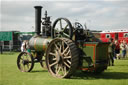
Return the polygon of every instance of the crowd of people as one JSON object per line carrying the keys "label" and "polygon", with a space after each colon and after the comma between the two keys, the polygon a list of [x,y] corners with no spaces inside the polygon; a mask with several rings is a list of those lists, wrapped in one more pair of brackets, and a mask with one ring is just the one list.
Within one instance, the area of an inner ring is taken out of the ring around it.
{"label": "crowd of people", "polygon": [[120,41],[120,42],[117,40],[114,41],[113,38],[110,38],[109,41],[110,43],[108,49],[109,61],[108,65],[109,64],[110,67],[110,63],[111,61],[113,67],[114,65],[114,59],[122,59],[120,58],[125,59],[126,57],[126,55],[128,51],[128,43],[124,40]]}

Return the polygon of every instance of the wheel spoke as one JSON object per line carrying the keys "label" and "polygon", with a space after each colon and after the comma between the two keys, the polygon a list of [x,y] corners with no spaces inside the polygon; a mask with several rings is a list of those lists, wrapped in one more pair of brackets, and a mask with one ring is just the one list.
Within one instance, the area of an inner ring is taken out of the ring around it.
{"label": "wheel spoke", "polygon": [[63,31],[68,27],[68,23],[64,28]]}
{"label": "wheel spoke", "polygon": [[19,64],[23,64],[22,63],[23,60],[20,60],[19,63]]}
{"label": "wheel spoke", "polygon": [[65,57],[63,58],[65,59],[71,59],[71,56],[67,56]]}
{"label": "wheel spoke", "polygon": [[61,32],[64,32],[65,30],[68,26],[68,23],[62,30]]}
{"label": "wheel spoke", "polygon": [[56,66],[56,68],[55,72],[57,73],[57,72],[59,65],[58,63]]}
{"label": "wheel spoke", "polygon": [[63,32],[63,35],[69,38],[70,37],[67,33]]}
{"label": "wheel spoke", "polygon": [[57,64],[57,62],[53,62],[55,63],[50,64],[50,68],[51,67]]}
{"label": "wheel spoke", "polygon": [[68,50],[68,52],[64,55],[67,56],[68,56],[70,52],[70,50]]}
{"label": "wheel spoke", "polygon": [[67,60],[68,63],[71,64],[71,61]]}
{"label": "wheel spoke", "polygon": [[23,65],[23,71],[25,71],[25,65]]}
{"label": "wheel spoke", "polygon": [[60,42],[59,53],[61,53],[62,49],[62,42]]}
{"label": "wheel spoke", "polygon": [[23,58],[19,58],[22,60],[23,60]]}
{"label": "wheel spoke", "polygon": [[59,50],[59,48],[56,44],[55,42],[54,44],[56,48],[58,52]]}
{"label": "wheel spoke", "polygon": [[57,60],[57,58],[53,58],[53,60]]}
{"label": "wheel spoke", "polygon": [[54,33],[55,37],[59,37],[58,34],[60,32],[57,27],[56,29],[53,30],[55,30]]}
{"label": "wheel spoke", "polygon": [[64,64],[69,68],[70,68],[70,64],[69,66],[65,61]]}
{"label": "wheel spoke", "polygon": [[23,56],[21,56],[24,61],[24,53]]}
{"label": "wheel spoke", "polygon": [[26,67],[26,73],[29,69],[28,65],[27,64]]}
{"label": "wheel spoke", "polygon": [[26,73],[28,70],[27,63],[25,66],[24,64],[25,70]]}
{"label": "wheel spoke", "polygon": [[54,33],[59,33],[59,32],[58,28],[56,28]]}
{"label": "wheel spoke", "polygon": [[62,31],[62,22],[60,18],[60,27]]}
{"label": "wheel spoke", "polygon": [[62,52],[64,49],[64,42],[62,40]]}
{"label": "wheel spoke", "polygon": [[48,54],[55,56],[56,56],[56,54],[51,52]]}
{"label": "wheel spoke", "polygon": [[64,66],[64,75],[67,73],[66,66]]}
{"label": "wheel spoke", "polygon": [[62,70],[63,75],[65,75],[64,67],[66,66],[64,66],[63,65]]}
{"label": "wheel spoke", "polygon": [[20,64],[20,70],[23,71],[23,64]]}
{"label": "wheel spoke", "polygon": [[60,71],[61,67],[59,64],[58,69],[56,74],[58,75]]}
{"label": "wheel spoke", "polygon": [[29,64],[28,62],[27,67],[29,70]]}
{"label": "wheel spoke", "polygon": [[62,54],[63,54],[69,49],[68,45],[65,50],[64,50]]}
{"label": "wheel spoke", "polygon": [[26,65],[24,65],[24,71],[27,72]]}
{"label": "wheel spoke", "polygon": [[26,59],[29,63],[29,56],[26,56]]}

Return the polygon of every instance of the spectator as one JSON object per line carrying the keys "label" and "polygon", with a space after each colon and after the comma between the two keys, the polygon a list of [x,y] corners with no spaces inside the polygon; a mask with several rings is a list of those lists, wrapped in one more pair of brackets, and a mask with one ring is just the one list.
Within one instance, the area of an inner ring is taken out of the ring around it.
{"label": "spectator", "polygon": [[115,57],[116,59],[120,59],[119,55],[120,57],[120,46],[118,41],[116,39],[115,41]]}
{"label": "spectator", "polygon": [[126,41],[123,40],[120,45],[120,46],[122,53],[122,57],[125,58],[126,52]]}
{"label": "spectator", "polygon": [[26,40],[24,40],[21,46],[21,52],[25,52],[26,50]]}
{"label": "spectator", "polygon": [[109,41],[110,43],[108,49],[108,56],[109,54],[108,58],[109,56],[108,64],[110,67],[110,60],[112,62],[112,66],[114,66],[114,61],[113,56],[114,58],[115,45],[112,38],[110,38]]}
{"label": "spectator", "polygon": [[31,53],[30,46],[29,45],[29,41],[27,39],[26,44],[26,46],[27,52]]}
{"label": "spectator", "polygon": [[127,42],[126,49],[126,54],[128,58],[128,44]]}

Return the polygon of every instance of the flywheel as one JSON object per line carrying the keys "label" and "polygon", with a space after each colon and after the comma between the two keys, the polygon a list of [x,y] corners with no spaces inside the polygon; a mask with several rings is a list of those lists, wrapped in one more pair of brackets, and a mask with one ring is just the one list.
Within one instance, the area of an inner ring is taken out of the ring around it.
{"label": "flywheel", "polygon": [[51,32],[52,38],[58,38],[62,37],[72,39],[73,35],[73,28],[71,22],[66,18],[59,18],[55,20],[53,24]]}
{"label": "flywheel", "polygon": [[76,69],[78,65],[79,54],[78,49],[73,41],[69,39],[65,38],[57,38],[52,41],[50,43],[47,49],[46,56],[46,64],[49,72],[55,77],[61,78],[65,78],[69,77],[73,74]]}

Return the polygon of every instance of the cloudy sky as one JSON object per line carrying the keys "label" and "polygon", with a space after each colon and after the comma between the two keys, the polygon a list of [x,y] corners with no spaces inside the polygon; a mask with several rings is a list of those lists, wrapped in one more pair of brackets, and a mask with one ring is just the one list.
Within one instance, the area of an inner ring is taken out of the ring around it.
{"label": "cloudy sky", "polygon": [[44,15],[44,11],[46,10],[48,11],[48,15],[52,17],[51,18],[52,22],[59,17],[64,17],[68,18],[73,24],[76,21],[80,22],[83,25],[85,22],[87,25],[88,29],[95,30],[102,30],[121,29],[128,29],[128,0],[83,0],[62,0],[58,1],[54,0],[41,1],[39,0],[33,1],[35,0],[27,0],[23,1],[19,0],[1,0],[0,7],[0,21],[0,31],[10,31],[15,30],[24,32],[33,31],[34,31],[34,25],[35,27],[34,20],[35,12],[34,7],[35,5],[39,5],[43,6],[42,13],[42,18]]}

